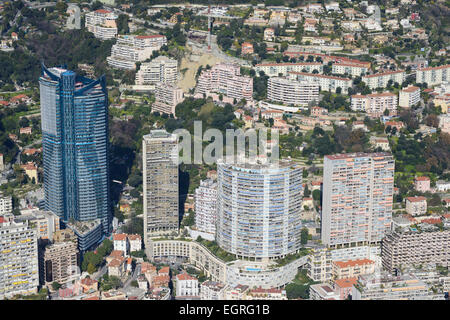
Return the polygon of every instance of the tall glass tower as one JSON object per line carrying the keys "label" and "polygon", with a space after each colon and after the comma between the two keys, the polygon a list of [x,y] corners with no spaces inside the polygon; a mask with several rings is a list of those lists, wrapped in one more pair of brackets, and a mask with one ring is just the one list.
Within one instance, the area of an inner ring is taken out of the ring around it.
{"label": "tall glass tower", "polygon": [[40,86],[44,177],[45,209],[54,212],[65,222],[75,221],[80,222],[100,220],[103,234],[109,234],[111,230],[111,219],[108,152],[108,96],[104,77],[94,80],[79,76],[74,72],[61,67],[47,68],[42,64]]}

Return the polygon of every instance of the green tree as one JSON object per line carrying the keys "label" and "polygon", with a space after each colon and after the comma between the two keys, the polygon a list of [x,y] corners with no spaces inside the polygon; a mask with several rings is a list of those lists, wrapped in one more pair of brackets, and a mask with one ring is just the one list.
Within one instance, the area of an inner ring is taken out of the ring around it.
{"label": "green tree", "polygon": [[87,272],[92,275],[92,274],[96,272],[96,267],[91,263],[89,263],[87,267]]}
{"label": "green tree", "polygon": [[316,190],[313,191],[312,194],[314,200],[319,201],[320,201],[321,197],[321,191],[316,189]]}
{"label": "green tree", "polygon": [[304,228],[301,229],[301,244],[303,245],[307,244],[308,240],[308,234],[309,236],[308,229],[304,227]]}
{"label": "green tree", "polygon": [[55,289],[55,291],[59,289],[60,287],[61,289],[61,284],[55,281],[53,282],[52,283],[52,287],[54,291]]}

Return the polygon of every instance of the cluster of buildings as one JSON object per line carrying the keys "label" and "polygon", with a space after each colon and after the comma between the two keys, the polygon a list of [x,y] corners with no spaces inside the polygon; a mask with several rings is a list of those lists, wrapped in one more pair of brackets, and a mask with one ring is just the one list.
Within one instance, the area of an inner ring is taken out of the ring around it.
{"label": "cluster of buildings", "polygon": [[85,15],[85,26],[88,31],[93,33],[95,37],[102,40],[106,40],[116,38],[118,33],[117,22],[116,24],[117,15],[112,12],[108,10],[102,9],[95,10],[97,11],[90,12]]}
{"label": "cluster of buildings", "polygon": [[[147,60],[152,56],[153,52],[159,50],[163,45],[167,44],[167,38],[163,35],[119,35],[116,42],[111,49],[111,56],[107,57],[107,62],[111,67],[116,68],[130,70],[136,69],[136,62],[141,62]],[[145,71],[142,73],[138,79],[143,78],[142,82],[149,81],[145,77]],[[169,79],[171,71],[173,76],[173,66],[170,72],[170,66],[168,66],[169,70],[167,72]],[[147,64],[143,70],[147,70],[148,66]],[[163,70],[162,74],[163,76],[167,73]],[[149,74],[153,74],[151,70]],[[176,76],[176,69],[175,74]]]}
{"label": "cluster of buildings", "polygon": [[240,101],[243,99],[250,102],[253,98],[253,79],[248,76],[240,75],[240,66],[232,64],[222,64],[215,64],[211,69],[203,70],[199,76],[195,92],[196,95],[204,96],[208,96],[212,93],[220,94],[230,99]]}

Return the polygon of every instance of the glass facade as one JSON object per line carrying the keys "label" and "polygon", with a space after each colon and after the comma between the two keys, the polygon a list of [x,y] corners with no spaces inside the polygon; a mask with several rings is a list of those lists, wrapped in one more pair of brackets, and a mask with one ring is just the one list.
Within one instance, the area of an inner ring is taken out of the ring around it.
{"label": "glass facade", "polygon": [[108,96],[104,77],[94,80],[79,76],[75,73],[64,68],[46,68],[43,64],[40,81],[44,175],[45,209],[54,212],[65,222],[73,219],[77,221],[101,220],[103,233],[108,235],[111,231],[111,222],[108,151]]}

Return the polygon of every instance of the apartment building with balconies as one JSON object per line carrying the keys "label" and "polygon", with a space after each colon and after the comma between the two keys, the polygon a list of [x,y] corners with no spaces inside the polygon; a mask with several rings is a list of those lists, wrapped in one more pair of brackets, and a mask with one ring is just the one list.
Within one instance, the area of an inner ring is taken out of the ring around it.
{"label": "apartment building with balconies", "polygon": [[171,59],[166,56],[159,56],[149,62],[142,63],[139,70],[136,74],[135,84],[139,86],[151,85],[155,86],[156,84],[161,83],[161,85],[166,85],[168,84],[173,85],[177,83],[178,77],[178,64],[177,60]]}
{"label": "apartment building with balconies", "polygon": [[387,92],[383,92],[385,93],[380,93],[364,95],[351,95],[351,109],[358,112],[366,112],[370,117],[377,118],[383,115],[386,109],[391,117],[397,115],[397,108],[398,102],[397,95],[393,93]]}
{"label": "apartment building with balconies", "polygon": [[420,102],[420,88],[415,86],[409,86],[406,88],[402,89],[399,93],[399,106],[405,108],[410,108],[416,105]]}
{"label": "apartment building with balconies", "polygon": [[394,272],[396,269],[411,266],[425,264],[436,264],[446,267],[450,265],[450,229],[446,228],[442,231],[437,228],[431,231],[426,231],[412,230],[409,228],[404,231],[394,231],[387,234],[382,243],[381,252],[382,266],[389,272]]}
{"label": "apartment building with balconies", "polygon": [[303,190],[302,181],[302,167],[290,161],[279,161],[278,165],[270,164],[232,164],[218,159],[218,192],[216,234],[217,243],[224,250],[240,257],[252,258],[256,261],[266,261],[279,258],[298,251],[301,246],[300,241],[301,225],[301,211]]}
{"label": "apartment building with balconies", "polygon": [[53,282],[64,284],[76,279],[76,277],[80,275],[79,263],[80,263],[79,251],[77,247],[77,241],[73,232],[74,240],[70,241],[61,241],[55,242],[45,247],[43,258],[43,277],[45,285],[49,285]]}
{"label": "apartment building with balconies", "polygon": [[131,70],[136,68],[136,62],[141,62],[151,57],[154,51],[159,50],[163,45],[167,44],[167,40],[165,36],[161,35],[148,35],[144,36],[126,35],[120,35],[117,40],[116,44],[113,45],[111,51],[111,56],[107,57],[108,64],[114,68],[125,69]]}
{"label": "apartment building with balconies", "polygon": [[353,285],[352,292],[352,300],[426,300],[431,298],[431,292],[429,288],[425,283],[414,276],[407,274],[408,275],[395,276],[384,274],[379,275],[375,274],[363,275],[358,278],[357,282]]}
{"label": "apartment building with balconies", "polygon": [[216,228],[217,206],[217,183],[211,179],[200,181],[200,185],[195,191],[194,199],[195,207],[194,206],[195,213],[195,225],[199,231],[208,233],[215,234]]}
{"label": "apartment building with balconies", "polygon": [[309,104],[310,102],[319,100],[319,85],[316,83],[312,83],[305,81],[295,81],[279,77],[273,77],[268,80],[267,99],[271,101],[280,102],[287,105],[300,105],[305,106]]}
{"label": "apartment building with balconies", "polygon": [[0,299],[10,298],[18,294],[23,295],[36,294],[39,283],[38,256],[37,235],[37,231],[26,222],[16,222],[13,216],[0,216],[0,276]]}
{"label": "apartment building with balconies", "polygon": [[334,63],[332,66],[332,73],[335,74],[350,75],[355,77],[358,76],[362,76],[366,74],[369,70],[366,64],[358,64],[342,62],[337,62],[339,63]]}
{"label": "apartment building with balconies", "polygon": [[450,65],[442,65],[442,66],[422,68],[416,69],[416,83],[426,83],[429,87],[441,84],[450,81]]}
{"label": "apartment building with balconies", "polygon": [[397,82],[400,86],[405,81],[406,73],[402,70],[398,70],[396,71],[392,71],[374,74],[363,76],[362,80],[369,88],[373,90],[379,88],[384,88],[388,86],[389,81],[391,81],[393,86]]}
{"label": "apartment building with balconies", "polygon": [[323,74],[323,64],[319,62],[299,62],[295,63],[268,63],[256,64],[254,68],[258,75],[262,70],[267,76],[272,77],[287,76],[291,72],[303,72],[312,73],[315,69],[319,74]]}
{"label": "apartment building with balconies", "polygon": [[389,153],[381,152],[379,153],[356,153],[328,155],[324,157],[323,194],[322,227],[322,243],[332,248],[353,245],[375,244],[380,242],[391,226],[394,185],[394,157]]}
{"label": "apartment building with balconies", "polygon": [[116,37],[118,32],[116,21],[117,17],[113,12],[104,9],[100,9],[95,11],[87,13],[85,16],[85,25],[88,31],[93,33],[95,37],[104,40],[112,39]]}
{"label": "apartment building with balconies", "polygon": [[344,78],[338,77],[319,74],[313,74],[301,72],[289,72],[289,79],[297,81],[306,81],[312,83],[317,83],[319,86],[321,91],[329,91],[335,93],[337,88],[341,88],[342,93],[347,93],[349,88],[352,86],[352,80],[348,78]]}
{"label": "apartment building with balconies", "polygon": [[181,103],[184,99],[184,94],[182,89],[175,86],[176,85],[161,83],[157,83],[155,93],[155,101],[152,106],[152,112],[158,112],[167,114],[171,114],[175,116],[175,109],[177,104]]}
{"label": "apartment building with balconies", "polygon": [[12,204],[12,197],[10,196],[2,195],[4,194],[0,193],[0,215],[5,215],[12,214],[13,209]]}
{"label": "apartment building with balconies", "polygon": [[251,102],[253,94],[253,79],[250,77],[240,75],[240,69],[239,65],[220,63],[207,70],[203,70],[198,79],[195,94],[205,94],[207,97],[211,92],[215,92],[236,100],[239,101],[243,99]]}
{"label": "apartment building with balconies", "polygon": [[320,247],[316,248],[312,248],[308,256],[307,273],[308,277],[317,282],[323,283],[328,281],[332,279],[332,255],[330,250],[326,247]]}
{"label": "apartment building with balconies", "polygon": [[168,133],[164,130],[153,130],[148,134],[143,136],[143,189],[144,207],[143,211],[144,217],[144,239],[146,246],[151,236],[170,233],[178,230],[179,224],[178,156],[178,140],[177,135]]}

